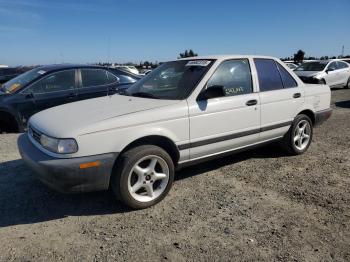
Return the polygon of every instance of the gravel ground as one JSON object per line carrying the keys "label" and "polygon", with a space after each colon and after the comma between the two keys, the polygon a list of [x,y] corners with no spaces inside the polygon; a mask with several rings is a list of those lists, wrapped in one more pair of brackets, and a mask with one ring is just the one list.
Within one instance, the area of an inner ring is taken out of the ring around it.
{"label": "gravel ground", "polygon": [[119,205],[110,192],[70,195],[64,195],[51,191],[34,178],[32,173],[22,163],[17,152],[16,141],[17,135],[0,135],[0,261],[70,261],[74,260],[103,261],[111,260],[156,261],[162,260],[177,261],[318,261],[350,261],[350,90],[332,90],[332,105],[334,109],[332,118],[315,131],[313,144],[304,155],[293,157],[286,156],[274,145],[198,165],[180,171],[169,195],[159,204],[146,210],[130,211]]}

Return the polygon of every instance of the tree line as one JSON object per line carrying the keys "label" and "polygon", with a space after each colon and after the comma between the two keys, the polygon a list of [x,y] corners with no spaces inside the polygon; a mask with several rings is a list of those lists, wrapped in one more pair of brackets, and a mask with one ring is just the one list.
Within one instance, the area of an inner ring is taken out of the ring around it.
{"label": "tree line", "polygon": [[[295,53],[294,53],[292,57],[289,57],[279,58],[283,61],[293,61],[296,63],[301,63],[305,60],[324,60],[340,58],[350,58],[350,55],[343,56],[323,56],[319,57],[309,56],[305,56],[306,52],[300,49]],[[127,62],[122,64],[114,63],[116,65],[130,65],[135,66],[139,68],[156,68],[159,64],[160,66],[161,62],[155,61],[156,62],[152,62],[145,60],[147,61],[142,61],[138,63]],[[187,49],[183,52],[179,53],[178,58],[177,56],[178,59],[182,58],[195,57],[199,55],[196,53],[191,49]],[[111,63],[99,62],[98,65],[105,66],[110,66],[113,64]]]}
{"label": "tree line", "polygon": [[293,61],[296,63],[301,63],[305,60],[324,60],[342,58],[350,58],[350,55],[340,56],[323,56],[319,57],[309,56],[305,56],[305,52],[304,51],[300,49],[292,56],[294,57],[289,57],[281,58],[282,61]]}

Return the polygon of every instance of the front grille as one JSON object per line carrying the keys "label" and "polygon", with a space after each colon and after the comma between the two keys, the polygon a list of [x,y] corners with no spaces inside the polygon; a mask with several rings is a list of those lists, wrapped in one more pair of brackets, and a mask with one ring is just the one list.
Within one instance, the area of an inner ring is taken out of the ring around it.
{"label": "front grille", "polygon": [[41,143],[40,141],[42,133],[36,130],[31,126],[29,126],[29,133],[33,138],[35,140],[40,144]]}

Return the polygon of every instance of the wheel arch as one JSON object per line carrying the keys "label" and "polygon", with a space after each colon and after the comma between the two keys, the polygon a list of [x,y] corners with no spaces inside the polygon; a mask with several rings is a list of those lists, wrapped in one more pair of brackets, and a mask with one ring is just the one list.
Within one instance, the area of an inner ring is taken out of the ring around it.
{"label": "wheel arch", "polygon": [[301,111],[296,115],[300,115],[303,114],[307,116],[311,119],[313,125],[315,125],[316,119],[315,113],[310,109],[305,109]]}
{"label": "wheel arch", "polygon": [[8,127],[10,130],[10,132],[19,132],[20,130],[20,126],[18,122],[18,120],[15,115],[8,111],[8,110],[1,108],[0,109],[0,123],[6,124],[5,123],[9,125]]}
{"label": "wheel arch", "polygon": [[174,141],[169,138],[165,136],[159,135],[149,135],[137,139],[131,142],[126,146],[124,148],[120,153],[116,161],[117,162],[119,157],[125,152],[132,148],[143,145],[153,145],[158,146],[163,149],[169,154],[172,159],[175,166],[176,166],[180,157],[180,153]]}

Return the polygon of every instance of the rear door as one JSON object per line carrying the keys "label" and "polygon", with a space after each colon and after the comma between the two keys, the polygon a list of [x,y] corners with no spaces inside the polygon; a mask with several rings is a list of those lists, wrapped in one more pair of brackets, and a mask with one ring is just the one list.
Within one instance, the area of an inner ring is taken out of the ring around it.
{"label": "rear door", "polygon": [[115,75],[106,70],[98,68],[83,68],[79,70],[79,76],[80,82],[79,80],[78,99],[83,100],[93,98],[104,96],[108,94],[113,94],[116,92],[119,80]]}
{"label": "rear door", "polygon": [[276,138],[282,136],[286,133],[299,109],[302,105],[304,101],[304,93],[303,88],[299,86],[295,80],[285,67],[273,59],[267,59],[255,58],[254,63],[256,68],[260,92],[259,94],[261,105],[261,129],[260,140],[264,141]]}
{"label": "rear door", "polygon": [[35,113],[55,106],[77,101],[77,84],[76,69],[68,69],[64,70],[52,73],[39,80],[33,84],[23,92],[28,97],[32,96],[35,104]]}

